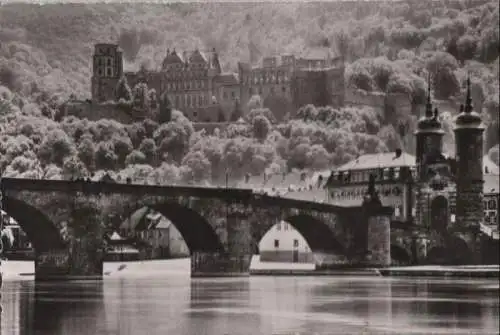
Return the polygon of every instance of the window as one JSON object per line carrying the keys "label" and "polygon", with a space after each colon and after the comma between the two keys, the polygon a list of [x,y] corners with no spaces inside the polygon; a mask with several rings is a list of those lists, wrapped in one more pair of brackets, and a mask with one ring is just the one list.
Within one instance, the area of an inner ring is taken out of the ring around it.
{"label": "window", "polygon": [[274,241],[274,246],[275,248],[279,248],[279,241],[280,240],[276,239]]}
{"label": "window", "polygon": [[98,71],[98,75],[101,76],[103,75],[103,73],[102,69],[99,69]]}
{"label": "window", "polygon": [[289,224],[288,223],[284,223],[284,230],[288,230],[289,226]]}
{"label": "window", "polygon": [[107,76],[111,76],[112,74],[112,72],[110,68],[107,68],[107,69],[106,73],[107,71]]}
{"label": "window", "polygon": [[201,106],[203,105],[203,98],[204,97],[200,96],[198,98],[198,105]]}
{"label": "window", "polygon": [[110,66],[112,65],[112,62],[110,58],[108,58],[107,61],[107,65]]}
{"label": "window", "polygon": [[281,229],[281,223],[279,223],[276,225],[276,228],[279,232]]}
{"label": "window", "polygon": [[293,246],[297,248],[299,245],[299,241],[296,239],[294,239],[293,242]]}
{"label": "window", "polygon": [[492,210],[496,209],[497,205],[496,207],[496,201],[494,200],[489,200],[488,203],[488,207],[486,207],[490,210]]}

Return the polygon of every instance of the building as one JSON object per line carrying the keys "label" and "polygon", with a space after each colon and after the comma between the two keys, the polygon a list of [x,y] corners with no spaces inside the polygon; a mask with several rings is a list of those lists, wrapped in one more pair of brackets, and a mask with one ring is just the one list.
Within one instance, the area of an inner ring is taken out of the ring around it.
{"label": "building", "polygon": [[122,223],[120,229],[121,235],[126,237],[135,239],[141,242],[145,251],[145,259],[151,259],[174,258],[188,257],[190,253],[189,249],[180,233],[172,222],[159,213],[148,208],[142,208],[134,213],[131,217]]}
{"label": "building", "polygon": [[343,165],[333,171],[327,181],[328,193],[327,191],[328,202],[343,206],[357,206],[361,204],[367,188],[370,175],[375,175],[380,198],[384,206],[391,206],[395,209],[393,215],[393,220],[400,221],[406,221],[410,219],[413,210],[414,186],[411,176],[414,172],[415,168],[415,157],[401,150],[394,152],[362,155],[354,160]]}
{"label": "building", "polygon": [[343,106],[344,86],[344,66],[338,58],[333,59],[329,53],[320,55],[316,53],[300,57],[292,55],[283,55],[279,57],[264,57],[260,66],[252,66],[251,64],[242,62],[238,63],[242,107],[246,113],[246,105],[252,96],[259,95],[263,102],[264,107],[270,108],[274,112],[277,119],[282,120],[288,112],[294,113],[300,107],[309,104],[320,106],[331,105],[335,107]]}
{"label": "building", "polygon": [[[445,232],[450,231],[463,234],[479,224],[483,232],[488,231],[491,237],[498,239],[498,166],[483,156],[483,135],[484,127],[480,117],[473,109],[470,94],[470,83],[468,79],[466,104],[462,106],[455,122],[456,157],[448,157],[443,154],[442,141],[444,133],[439,117],[439,109],[433,109],[429,94],[424,116],[419,120],[416,133],[416,157],[398,150],[394,153],[386,153],[361,156],[333,171],[326,184],[330,202],[346,206],[361,205],[366,190],[370,174],[375,175],[379,193],[383,205],[394,207],[393,222],[403,225],[415,225],[429,229],[437,234],[434,238],[443,240]],[[425,254],[417,257],[431,257],[424,247],[419,249]],[[445,257],[462,257],[459,247],[454,255],[449,255]],[[434,255],[436,259],[442,259],[443,255]]]}
{"label": "building", "polygon": [[259,243],[260,262],[282,262],[305,263],[313,263],[313,254],[310,249],[307,242],[299,232],[288,223],[283,221],[275,225],[264,235]]}
{"label": "building", "polygon": [[[119,104],[113,105],[113,101],[117,100],[116,88],[121,78],[125,77],[131,89],[140,83],[145,83],[150,91],[154,89],[156,98],[166,95],[173,107],[183,112],[191,121],[208,123],[231,121],[233,113],[239,113],[238,108],[247,113],[246,107],[252,95],[260,95],[264,106],[270,108],[280,121],[287,113],[294,111],[304,105],[311,104],[319,106],[332,105],[336,107],[343,105],[344,87],[344,67],[339,58],[333,59],[329,53],[320,55],[312,54],[302,57],[291,55],[264,58],[261,66],[254,67],[247,63],[238,63],[238,73],[224,72],[220,64],[219,56],[216,50],[204,51],[197,49],[191,52],[180,52],[175,49],[167,50],[160,69],[154,70],[142,69],[136,72],[123,72],[123,53],[116,44],[100,43],[94,47],[92,78],[91,82],[92,100],[85,102],[73,102],[64,113],[83,117],[96,111],[100,118],[105,117],[104,113],[110,109],[123,109],[119,112],[125,116],[117,118],[129,123],[140,117]],[[117,119],[116,112],[109,112]],[[105,104],[105,108],[98,107]]]}

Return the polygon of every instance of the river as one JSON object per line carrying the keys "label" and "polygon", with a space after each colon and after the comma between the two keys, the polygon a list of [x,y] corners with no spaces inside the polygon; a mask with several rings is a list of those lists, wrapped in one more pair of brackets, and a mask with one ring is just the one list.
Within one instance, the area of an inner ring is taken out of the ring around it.
{"label": "river", "polygon": [[27,334],[74,335],[86,334],[119,335],[146,334],[198,335],[353,334],[498,334],[499,324],[498,280],[391,279],[375,277],[261,277],[214,279],[189,279],[189,273],[165,272],[150,273],[134,271],[134,275],[127,275],[126,270],[119,275],[108,274],[102,282],[56,283],[35,284],[31,279],[10,278],[4,281],[2,291],[1,335]]}

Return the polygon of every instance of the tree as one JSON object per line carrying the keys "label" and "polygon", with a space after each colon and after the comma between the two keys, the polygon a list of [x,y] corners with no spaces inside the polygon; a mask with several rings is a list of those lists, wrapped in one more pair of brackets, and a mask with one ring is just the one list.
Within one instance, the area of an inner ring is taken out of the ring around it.
{"label": "tree", "polygon": [[184,173],[183,177],[184,181],[190,184],[197,183],[208,180],[211,176],[211,166],[210,162],[204,154],[200,151],[190,151],[184,158],[182,161],[183,166],[187,167]]}
{"label": "tree", "polygon": [[346,31],[342,30],[338,32],[337,33],[335,37],[335,42],[336,48],[341,57],[343,62],[346,62],[349,50],[349,37]]}
{"label": "tree", "polygon": [[64,161],[62,168],[62,173],[63,179],[68,180],[78,179],[83,178],[88,176],[88,172],[86,168],[84,163],[76,156],[71,156]]}
{"label": "tree", "polygon": [[77,149],[79,158],[86,166],[88,170],[92,171],[95,167],[95,151],[96,153],[95,145],[90,134],[85,134],[87,135],[83,135]]}
{"label": "tree", "polygon": [[42,163],[47,164],[52,163],[56,164],[61,167],[65,158],[71,155],[75,152],[75,148],[74,144],[67,134],[60,129],[55,129],[50,131],[42,142],[38,151],[38,156]]}
{"label": "tree", "polygon": [[266,117],[262,115],[257,115],[253,120],[253,125],[252,123],[254,137],[260,141],[264,141],[267,137],[269,133],[271,128],[271,124],[270,122]]}
{"label": "tree", "polygon": [[133,105],[136,110],[143,111],[148,111],[150,108],[149,94],[149,90],[147,84],[145,83],[139,83],[134,87],[133,92]]}
{"label": "tree", "polygon": [[230,119],[231,122],[235,122],[239,120],[239,119],[243,117],[243,115],[239,100],[238,98],[235,102],[234,108],[232,113]]}
{"label": "tree", "polygon": [[117,84],[115,97],[116,95],[116,101],[119,101],[123,99],[124,101],[129,102],[127,101],[132,101],[132,92],[128,84],[127,80],[125,76],[122,76],[118,82]]}
{"label": "tree", "polygon": [[166,123],[171,121],[172,117],[172,105],[170,100],[168,97],[167,93],[165,93],[161,96],[160,103],[159,120],[158,120],[160,124]]}

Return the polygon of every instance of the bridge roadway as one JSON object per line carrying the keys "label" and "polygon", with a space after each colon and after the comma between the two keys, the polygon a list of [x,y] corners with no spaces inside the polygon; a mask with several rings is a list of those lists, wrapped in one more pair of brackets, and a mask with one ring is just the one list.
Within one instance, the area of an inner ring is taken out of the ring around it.
{"label": "bridge roadway", "polygon": [[74,181],[62,180],[32,179],[14,178],[1,178],[0,189],[35,191],[54,191],[67,193],[78,192],[90,194],[122,194],[127,195],[140,193],[141,194],[156,195],[161,196],[165,195],[180,196],[191,196],[203,198],[214,198],[247,204],[262,205],[273,205],[283,207],[291,207],[301,209],[315,210],[323,212],[338,213],[349,208],[325,203],[274,196],[255,192],[251,189],[235,188],[213,187],[158,185],[132,184],[95,181],[78,180]]}

